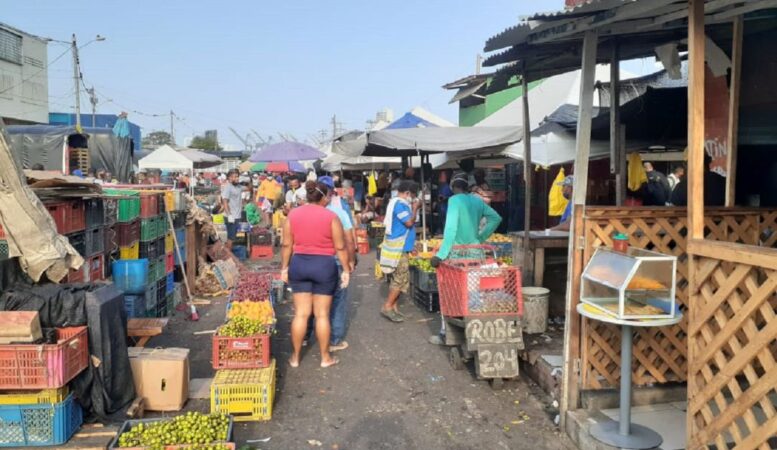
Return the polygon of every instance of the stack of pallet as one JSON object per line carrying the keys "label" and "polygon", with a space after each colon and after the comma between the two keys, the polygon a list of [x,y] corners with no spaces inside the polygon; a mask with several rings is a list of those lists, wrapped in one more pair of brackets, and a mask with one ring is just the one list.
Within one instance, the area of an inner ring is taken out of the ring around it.
{"label": "stack of pallet", "polygon": [[87,367],[88,361],[87,327],[59,328],[43,337],[37,312],[11,312],[0,312],[0,447],[20,447],[54,445],[61,445],[68,441],[83,423],[83,411],[67,388],[67,383]]}

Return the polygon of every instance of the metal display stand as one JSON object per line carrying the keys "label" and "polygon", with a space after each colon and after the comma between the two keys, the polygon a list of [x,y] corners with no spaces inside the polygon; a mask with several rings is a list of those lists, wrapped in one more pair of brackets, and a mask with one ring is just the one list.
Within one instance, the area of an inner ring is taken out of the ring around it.
{"label": "metal display stand", "polygon": [[585,308],[585,304],[581,303],[577,305],[577,312],[582,316],[598,321],[620,325],[622,330],[621,343],[621,369],[619,421],[602,422],[591,426],[590,431],[591,436],[603,443],[618,448],[645,449],[659,447],[664,439],[655,431],[647,427],[631,423],[632,370],[631,372],[633,327],[646,327],[667,326],[676,324],[682,319],[682,314],[676,314],[673,318],[659,319],[623,320],[595,312]]}

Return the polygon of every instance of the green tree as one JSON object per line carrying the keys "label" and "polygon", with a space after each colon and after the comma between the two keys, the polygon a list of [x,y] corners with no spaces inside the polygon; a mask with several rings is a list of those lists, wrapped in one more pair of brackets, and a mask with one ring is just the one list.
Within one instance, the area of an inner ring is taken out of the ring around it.
{"label": "green tree", "polygon": [[171,136],[168,132],[159,130],[161,131],[153,131],[142,138],[142,147],[147,148],[153,148],[158,147],[164,145],[173,145],[173,141]]}
{"label": "green tree", "polygon": [[189,145],[189,148],[192,148],[202,150],[209,152],[217,152],[222,150],[222,146],[219,146],[218,141],[214,137],[206,136],[195,136]]}

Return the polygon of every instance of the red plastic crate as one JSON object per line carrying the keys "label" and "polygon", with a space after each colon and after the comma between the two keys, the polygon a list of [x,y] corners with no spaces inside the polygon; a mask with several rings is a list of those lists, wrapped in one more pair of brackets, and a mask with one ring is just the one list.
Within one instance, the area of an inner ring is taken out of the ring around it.
{"label": "red plastic crate", "polygon": [[273,257],[273,249],[272,245],[266,246],[253,245],[251,248],[251,256],[250,254],[251,259],[269,259]]}
{"label": "red plastic crate", "polygon": [[155,217],[159,215],[158,194],[154,193],[140,193],[141,210],[140,217],[143,218],[150,218]]}
{"label": "red plastic crate", "polygon": [[61,388],[88,366],[88,346],[87,327],[78,327],[60,328],[56,330],[58,343],[41,345],[29,344],[0,345],[0,389],[40,389]]}
{"label": "red plastic crate", "polygon": [[137,219],[130,222],[120,222],[115,224],[118,244],[119,247],[130,247],[140,241],[141,227],[141,221]]}
{"label": "red plastic crate", "polygon": [[86,228],[86,219],[84,205],[81,200],[68,201],[44,204],[57,225],[58,234],[68,234],[85,230]]}
{"label": "red plastic crate", "polygon": [[219,336],[218,333],[212,337],[212,364],[214,369],[231,369],[262,368],[269,367],[270,363],[270,333],[258,334],[250,337],[236,338]]}
{"label": "red plastic crate", "polygon": [[[494,258],[485,254],[493,254],[494,248],[487,246],[455,246],[450,257],[441,264],[437,271],[440,302],[440,310],[444,316],[455,317],[486,315],[523,315],[523,302],[521,292],[521,271],[515,266],[497,266]],[[473,256],[479,253],[484,257]]]}
{"label": "red plastic crate", "polygon": [[86,273],[84,265],[77,269],[70,269],[66,278],[67,283],[82,283],[86,281]]}
{"label": "red plastic crate", "polygon": [[364,254],[368,254],[370,251],[369,243],[367,242],[358,242],[357,245],[358,253],[363,255]]}
{"label": "red plastic crate", "polygon": [[104,272],[104,255],[101,254],[86,258],[86,270],[88,273],[88,281],[92,282],[105,279]]}
{"label": "red plastic crate", "polygon": [[175,267],[175,257],[173,253],[167,253],[165,256],[165,273],[170,273],[174,271]]}

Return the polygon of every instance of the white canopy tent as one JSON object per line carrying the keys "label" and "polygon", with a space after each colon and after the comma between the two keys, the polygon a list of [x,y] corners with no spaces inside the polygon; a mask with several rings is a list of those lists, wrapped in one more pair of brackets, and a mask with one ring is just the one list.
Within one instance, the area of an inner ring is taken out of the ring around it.
{"label": "white canopy tent", "polygon": [[180,150],[168,145],[163,145],[147,156],[138,161],[139,170],[154,169],[180,171],[191,171],[195,169],[209,167],[218,165],[223,161],[217,156],[213,155],[193,149],[184,149]]}

